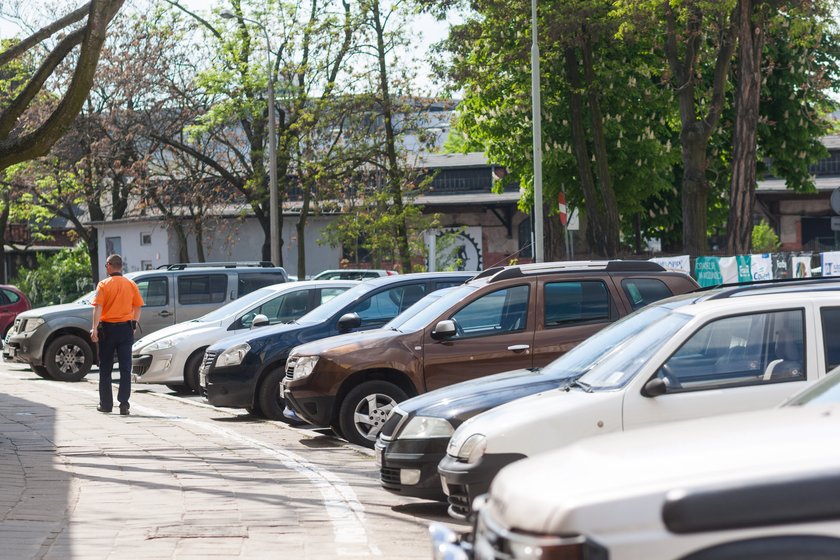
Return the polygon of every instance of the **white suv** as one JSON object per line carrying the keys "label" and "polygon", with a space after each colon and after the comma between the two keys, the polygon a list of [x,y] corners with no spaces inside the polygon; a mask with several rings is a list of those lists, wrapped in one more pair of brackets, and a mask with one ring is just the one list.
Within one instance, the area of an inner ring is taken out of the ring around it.
{"label": "white suv", "polygon": [[[680,420],[773,407],[807,384],[821,378],[840,361],[840,290],[835,283],[821,287],[733,288],[675,297],[649,306],[601,332],[608,337],[612,329],[638,329],[638,333],[606,352],[571,386],[526,397],[484,412],[461,425],[452,435],[446,456],[437,467],[450,501],[450,513],[457,517],[468,515],[473,498],[486,492],[494,475],[509,463],[566,445],[587,437]],[[598,339],[591,339],[559,359],[574,362],[577,352],[586,352]]]}
{"label": "white suv", "polygon": [[840,374],[834,372],[781,408],[682,422],[590,439],[504,468],[492,483],[491,493],[477,500],[477,518],[473,535],[458,536],[440,525],[432,528],[436,559],[499,558],[518,560],[541,558],[635,560],[824,560],[840,558],[840,506],[836,495],[840,484],[840,448],[835,444],[840,430]]}

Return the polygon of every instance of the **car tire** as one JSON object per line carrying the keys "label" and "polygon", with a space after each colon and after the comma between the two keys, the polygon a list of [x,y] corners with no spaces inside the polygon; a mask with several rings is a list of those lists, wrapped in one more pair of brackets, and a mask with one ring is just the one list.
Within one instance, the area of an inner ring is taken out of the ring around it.
{"label": "car tire", "polygon": [[45,367],[50,377],[55,380],[69,382],[76,382],[84,378],[91,368],[93,359],[93,353],[88,343],[80,337],[75,335],[63,335],[55,339],[47,346],[44,356]]}
{"label": "car tire", "polygon": [[185,383],[189,391],[196,394],[201,394],[200,391],[199,370],[202,364],[204,353],[204,348],[193,353],[186,361],[184,369],[184,375]]}
{"label": "car tire", "polygon": [[339,411],[339,424],[345,440],[373,449],[377,435],[394,405],[407,398],[407,394],[399,387],[389,382],[376,380],[365,382],[352,389],[342,401]]}
{"label": "car tire", "polygon": [[279,389],[279,384],[285,375],[285,371],[281,368],[275,368],[266,375],[262,381],[258,389],[257,402],[262,415],[267,418],[273,420],[285,420],[283,413],[285,408],[285,404],[284,400],[280,398]]}
{"label": "car tire", "polygon": [[182,384],[165,384],[166,387],[172,391],[180,395],[192,393],[191,389],[187,386]]}
{"label": "car tire", "polygon": [[41,377],[45,379],[52,379],[46,367],[38,365],[30,365],[30,367],[34,373]]}
{"label": "car tire", "polygon": [[245,407],[245,409],[251,416],[258,417],[262,417],[261,411],[260,410],[258,406],[252,406],[250,407]]}

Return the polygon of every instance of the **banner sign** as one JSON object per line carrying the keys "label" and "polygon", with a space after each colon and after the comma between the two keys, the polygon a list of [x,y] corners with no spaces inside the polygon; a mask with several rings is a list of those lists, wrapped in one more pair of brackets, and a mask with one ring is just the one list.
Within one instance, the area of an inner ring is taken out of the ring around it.
{"label": "banner sign", "polygon": [[840,276],[840,252],[835,251],[833,252],[829,252],[821,253],[821,272],[822,276]]}
{"label": "banner sign", "polygon": [[665,269],[670,271],[681,272],[688,274],[690,274],[690,259],[689,255],[681,255],[683,256],[664,257],[652,258],[651,261],[661,265]]}
{"label": "banner sign", "polygon": [[793,278],[804,278],[812,276],[811,267],[811,256],[791,256],[791,269]]}
{"label": "banner sign", "polygon": [[752,281],[773,280],[773,265],[770,253],[764,253],[766,254],[754,255],[749,255],[749,263],[751,278]]}

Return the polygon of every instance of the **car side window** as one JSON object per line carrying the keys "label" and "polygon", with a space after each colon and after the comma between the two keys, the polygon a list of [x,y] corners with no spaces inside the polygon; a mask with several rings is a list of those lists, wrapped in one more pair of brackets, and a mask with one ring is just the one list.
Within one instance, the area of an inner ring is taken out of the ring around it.
{"label": "car side window", "polygon": [[155,277],[151,278],[146,278],[136,281],[136,284],[144,301],[144,307],[155,307],[168,305],[169,301],[168,295],[168,279],[165,277]]}
{"label": "car side window", "polygon": [[823,339],[823,345],[825,350],[826,372],[840,365],[840,339],[837,335],[840,330],[840,308],[822,308],[821,315]]}
{"label": "car side window", "polygon": [[317,301],[317,305],[320,305],[332,299],[347,290],[349,288],[323,288],[319,290],[319,297]]}
{"label": "car side window", "polygon": [[221,303],[225,301],[228,278],[226,274],[210,274],[208,275],[198,275],[180,276],[177,278],[178,294],[178,303],[183,305],[186,304],[198,304]]}
{"label": "car side window", "polygon": [[7,301],[3,301],[4,304],[9,303],[9,304],[16,303],[20,300],[20,296],[16,293],[10,290],[2,289],[2,294]]}
{"label": "car side window", "polygon": [[529,286],[523,285],[499,290],[486,294],[471,302],[455,313],[452,317],[457,329],[456,337],[465,338],[522,331],[526,328],[528,312],[529,292]]}
{"label": "car side window", "polygon": [[622,288],[630,303],[633,310],[638,309],[658,300],[672,296],[673,294],[666,284],[659,279],[649,278],[630,278],[622,280],[621,284]]}
{"label": "car side window", "polygon": [[704,325],[678,350],[666,361],[656,374],[665,380],[669,392],[712,389],[767,383],[805,380],[804,310],[795,310],[749,314],[722,318]]}
{"label": "car side window", "polygon": [[286,322],[290,322],[304,315],[308,311],[309,290],[301,290],[290,293],[287,293],[279,295],[242,315],[238,322],[237,328],[250,328],[255,316],[259,314],[265,315],[269,320],[269,324],[274,324]]}
{"label": "car side window", "polygon": [[239,272],[237,282],[237,297],[241,297],[260,288],[284,282],[285,279],[281,272]]}
{"label": "car side window", "polygon": [[10,292],[4,289],[0,289],[0,306],[8,305],[18,300],[10,300],[10,295],[17,295],[12,292]]}
{"label": "car side window", "polygon": [[361,319],[363,325],[381,323],[383,324],[397,315],[400,311],[399,302],[401,298],[402,287],[396,287],[375,294],[358,303],[351,311],[357,313]]}
{"label": "car side window", "polygon": [[549,282],[544,285],[544,311],[546,328],[568,326],[573,324],[606,321],[610,321],[610,298],[606,285],[600,281],[570,281],[566,282]]}

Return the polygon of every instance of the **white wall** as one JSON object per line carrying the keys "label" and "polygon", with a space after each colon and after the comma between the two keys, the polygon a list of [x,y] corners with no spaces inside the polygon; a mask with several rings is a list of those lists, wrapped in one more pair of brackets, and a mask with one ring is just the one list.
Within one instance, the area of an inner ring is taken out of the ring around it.
{"label": "white wall", "polygon": [[[113,252],[119,253],[124,258],[124,271],[129,272],[137,271],[147,267],[153,268],[171,262],[167,239],[169,234],[163,227],[163,221],[147,221],[143,222],[122,222],[97,224],[98,236],[98,249],[100,268],[100,275],[104,276],[104,262],[109,253],[110,244],[107,240],[111,239],[118,240],[115,244]],[[151,244],[141,244],[141,233],[150,237]]]}

